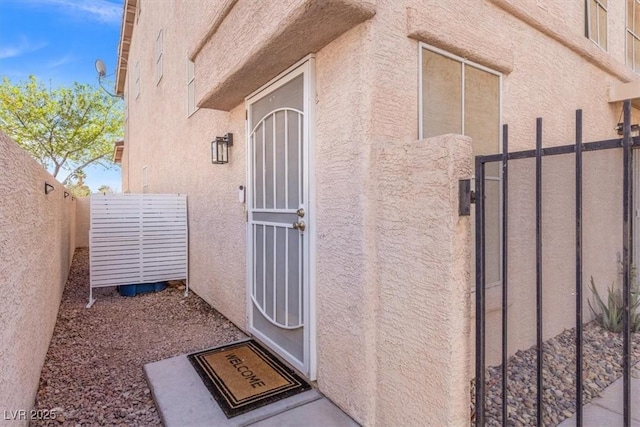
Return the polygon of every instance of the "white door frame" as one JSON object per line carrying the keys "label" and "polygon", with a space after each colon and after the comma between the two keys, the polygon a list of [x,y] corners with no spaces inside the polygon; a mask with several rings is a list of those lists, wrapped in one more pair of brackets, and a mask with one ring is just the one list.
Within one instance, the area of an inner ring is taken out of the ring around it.
{"label": "white door frame", "polygon": [[[306,230],[306,249],[303,258],[303,269],[304,273],[303,281],[308,285],[302,288],[307,290],[303,303],[304,311],[304,362],[303,367],[286,357],[286,351],[280,348],[279,353],[311,380],[315,380],[317,375],[316,326],[316,288],[315,284],[316,272],[315,252],[316,238],[316,225],[315,182],[314,178],[315,164],[314,157],[315,145],[315,55],[310,54],[280,74],[262,87],[245,98],[246,118],[246,134],[247,186],[246,203],[253,201],[251,150],[249,138],[251,133],[249,115],[249,105],[287,83],[299,75],[304,74],[304,108],[303,127],[304,131],[303,140],[307,142],[305,153],[303,157],[303,192],[306,196],[305,214]],[[251,294],[253,271],[253,238],[251,224],[251,218],[248,217],[246,230],[247,242],[246,264],[247,328],[249,332],[269,346],[279,347],[258,331],[252,328],[253,322],[253,311]],[[247,207],[248,215],[251,215],[251,210]]]}

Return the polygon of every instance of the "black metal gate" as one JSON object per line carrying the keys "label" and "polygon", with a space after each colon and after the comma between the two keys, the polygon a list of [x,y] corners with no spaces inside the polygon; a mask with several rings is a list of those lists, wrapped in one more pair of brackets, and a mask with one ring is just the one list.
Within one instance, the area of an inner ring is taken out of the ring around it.
{"label": "black metal gate", "polygon": [[485,164],[500,161],[502,170],[502,214],[501,313],[501,366],[501,380],[497,382],[501,389],[501,419],[491,421],[495,424],[513,424],[508,411],[508,353],[507,349],[508,325],[508,236],[508,217],[509,161],[535,157],[535,315],[536,321],[535,372],[536,404],[536,419],[530,423],[543,426],[543,332],[542,219],[542,157],[575,154],[575,254],[569,254],[570,258],[575,260],[575,380],[575,402],[577,427],[583,424],[583,384],[585,372],[583,372],[583,294],[583,152],[614,149],[623,149],[621,170],[622,181],[622,272],[623,329],[622,334],[623,419],[625,427],[631,425],[631,359],[631,339],[630,310],[632,271],[632,199],[633,165],[632,148],[640,146],[640,137],[631,137],[631,101],[625,101],[623,107],[622,138],[583,143],[582,130],[582,110],[576,110],[575,144],[542,148],[542,118],[536,120],[536,149],[509,153],[507,124],[503,126],[502,154],[479,156],[475,159],[475,213],[476,317],[476,334],[475,425],[483,426],[487,423],[486,402],[487,385],[486,380],[486,296],[485,277],[486,273],[485,192]]}

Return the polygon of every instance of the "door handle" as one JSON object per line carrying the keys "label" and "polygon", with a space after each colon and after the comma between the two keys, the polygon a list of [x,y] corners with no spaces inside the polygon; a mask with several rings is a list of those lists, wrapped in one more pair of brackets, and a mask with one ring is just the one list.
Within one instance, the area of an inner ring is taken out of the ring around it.
{"label": "door handle", "polygon": [[294,222],[292,226],[293,226],[293,228],[302,232],[305,231],[306,225],[304,221],[300,221],[298,222]]}
{"label": "door handle", "polygon": [[303,208],[299,208],[296,212],[297,216],[301,218],[305,216],[305,210]]}

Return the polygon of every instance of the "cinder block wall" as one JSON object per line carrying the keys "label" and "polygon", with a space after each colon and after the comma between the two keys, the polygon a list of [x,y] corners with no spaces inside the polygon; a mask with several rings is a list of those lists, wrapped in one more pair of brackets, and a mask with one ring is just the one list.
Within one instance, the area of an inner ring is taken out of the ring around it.
{"label": "cinder block wall", "polygon": [[[48,173],[26,152],[7,136],[0,132],[0,193],[2,197],[0,207],[0,286],[2,293],[2,303],[0,307],[0,411],[29,410],[34,403],[41,371],[53,332],[64,286],[66,282],[75,247],[75,201],[70,197],[64,198],[64,187]],[[44,190],[45,182],[54,186],[55,190],[47,195]]]}

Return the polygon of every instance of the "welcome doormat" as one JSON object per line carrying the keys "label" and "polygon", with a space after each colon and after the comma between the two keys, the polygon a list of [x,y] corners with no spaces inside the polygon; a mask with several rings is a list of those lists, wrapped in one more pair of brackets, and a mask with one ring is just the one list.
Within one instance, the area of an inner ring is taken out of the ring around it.
{"label": "welcome doormat", "polygon": [[228,345],[188,355],[188,358],[202,379],[208,389],[227,417],[231,418],[304,391],[309,390],[311,386],[256,342],[252,340]]}

